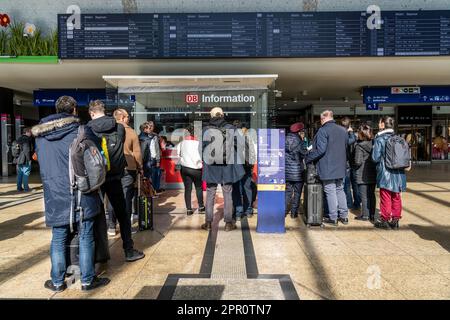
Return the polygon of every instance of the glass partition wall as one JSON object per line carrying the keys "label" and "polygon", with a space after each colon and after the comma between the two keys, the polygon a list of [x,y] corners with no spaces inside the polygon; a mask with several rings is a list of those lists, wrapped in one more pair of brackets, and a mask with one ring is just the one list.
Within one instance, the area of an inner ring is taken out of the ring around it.
{"label": "glass partition wall", "polygon": [[[221,107],[224,111],[226,122],[231,123],[238,120],[249,128],[256,129],[268,127],[268,115],[275,106],[273,90],[274,82],[272,78],[263,85],[259,84],[257,88],[244,85],[240,87],[235,85],[231,88],[221,83],[222,87],[205,85],[205,79],[202,86],[183,85],[178,79],[178,85],[154,86],[140,86],[138,80],[130,85],[129,79],[122,87],[120,83],[106,82],[107,111],[110,115],[115,109],[120,108],[126,109],[130,116],[130,124],[139,135],[141,124],[147,121],[153,121],[155,125],[155,132],[159,134],[161,146],[161,188],[166,189],[179,189],[183,188],[182,180],[179,172],[175,168],[178,161],[175,147],[182,137],[185,131],[180,129],[185,129],[199,121],[204,128],[210,121],[210,112],[213,107]],[[167,138],[167,142],[162,141],[163,137]]]}
{"label": "glass partition wall", "polygon": [[254,129],[267,127],[267,111],[268,107],[267,90],[226,90],[222,91],[171,92],[135,93],[135,102],[131,112],[133,116],[134,127],[138,129],[141,124],[146,121],[152,121],[155,123],[157,132],[162,136],[166,136],[170,142],[177,143],[171,140],[176,137],[171,137],[171,133],[176,129],[185,128],[197,121],[201,121],[203,126],[207,124],[210,118],[210,110],[216,106],[220,106],[224,111],[226,120],[231,123],[235,120],[245,123],[249,127]]}

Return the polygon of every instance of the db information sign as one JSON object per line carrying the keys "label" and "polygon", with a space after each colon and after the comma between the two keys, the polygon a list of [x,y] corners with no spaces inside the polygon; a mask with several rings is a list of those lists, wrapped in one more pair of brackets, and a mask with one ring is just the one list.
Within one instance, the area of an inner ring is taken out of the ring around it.
{"label": "db information sign", "polygon": [[185,102],[189,104],[198,103],[199,103],[199,96],[196,94],[187,94],[185,97]]}

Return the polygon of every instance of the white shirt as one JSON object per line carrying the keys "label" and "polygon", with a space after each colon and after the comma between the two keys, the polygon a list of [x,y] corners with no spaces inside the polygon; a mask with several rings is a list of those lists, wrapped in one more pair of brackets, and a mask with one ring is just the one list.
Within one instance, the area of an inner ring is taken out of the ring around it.
{"label": "white shirt", "polygon": [[189,137],[185,137],[185,139],[179,143],[178,143],[176,147],[177,151],[177,155],[180,159],[180,164],[182,166],[194,169],[202,169],[202,160],[199,148],[199,141],[190,135]]}

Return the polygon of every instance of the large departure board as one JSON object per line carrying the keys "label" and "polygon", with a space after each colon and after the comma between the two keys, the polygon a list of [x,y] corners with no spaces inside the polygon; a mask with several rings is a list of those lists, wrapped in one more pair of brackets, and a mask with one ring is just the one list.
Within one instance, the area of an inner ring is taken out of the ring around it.
{"label": "large departure board", "polygon": [[417,11],[381,12],[381,28],[370,30],[367,26],[367,21],[371,15],[365,12],[237,13],[149,14],[82,14],[80,18],[80,29],[74,28],[67,24],[68,14],[58,15],[59,53],[60,59],[123,59],[182,58],[299,57],[417,56],[431,56],[450,55],[450,11]]}

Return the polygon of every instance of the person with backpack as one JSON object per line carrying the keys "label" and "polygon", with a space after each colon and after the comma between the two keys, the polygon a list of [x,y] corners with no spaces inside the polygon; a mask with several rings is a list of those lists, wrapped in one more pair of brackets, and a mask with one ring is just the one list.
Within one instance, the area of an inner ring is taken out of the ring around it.
{"label": "person with backpack", "polygon": [[125,168],[127,164],[124,152],[124,145],[126,137],[126,132],[124,126],[116,121],[113,117],[105,115],[105,107],[103,102],[99,100],[94,100],[89,105],[89,113],[92,120],[86,125],[90,128],[98,139],[107,162],[107,171],[105,183],[101,187],[102,193],[107,195],[120,226],[120,230],[126,262],[132,262],[141,259],[145,257],[144,253],[138,250],[134,249],[134,244],[132,239],[131,224],[131,218],[127,212],[125,199],[121,180],[125,173]]}
{"label": "person with backpack", "polygon": [[[126,162],[125,173],[121,180],[126,204],[127,215],[131,218],[133,213],[133,199],[135,195],[135,184],[138,172],[142,174],[142,157],[140,145],[138,137],[134,129],[129,126],[130,117],[128,113],[125,109],[119,108],[114,111],[113,115],[117,122],[125,127],[125,134],[124,151]],[[108,232],[110,234],[115,234],[115,222],[110,218],[110,228]]]}
{"label": "person with backpack", "polygon": [[[78,194],[72,192],[73,184],[70,171],[70,148],[73,142],[77,139],[80,126],[76,108],[78,103],[70,96],[62,96],[56,102],[56,113],[41,120],[39,124],[32,128],[32,133],[36,138],[36,151],[38,155],[40,164],[40,173],[44,191],[45,217],[46,225],[52,228],[52,237],[50,250],[51,266],[51,280],[46,280],[44,287],[55,292],[63,292],[67,287],[65,280],[67,268],[66,254],[67,244],[72,234],[72,230],[77,229],[79,236],[79,264],[81,275],[81,289],[85,292],[108,284],[110,279],[95,277],[95,267],[94,220],[100,211],[101,201],[98,191]],[[85,128],[86,139],[92,142],[95,138],[89,128]]]}
{"label": "person with backpack", "polygon": [[235,140],[235,127],[225,121],[222,108],[218,107],[214,107],[210,112],[211,119],[203,131],[203,171],[202,178],[207,184],[206,210],[205,221],[201,228],[205,230],[211,230],[214,214],[214,206],[216,193],[218,184],[221,184],[224,202],[224,211],[225,231],[228,232],[237,228],[233,219],[233,203],[232,194],[233,184],[241,180],[245,173],[243,166],[243,159],[237,159],[236,145]]}
{"label": "person with backpack", "polygon": [[12,143],[12,149],[13,163],[16,164],[17,174],[17,191],[22,192],[20,191],[29,192],[30,190],[28,180],[31,173],[31,157],[33,148],[32,141],[32,134],[30,128],[23,128],[23,135],[18,139]]}
{"label": "person with backpack", "polygon": [[362,210],[361,215],[355,217],[356,220],[369,221],[367,220],[374,221],[376,206],[376,198],[375,194],[376,182],[376,164],[372,161],[373,137],[373,132],[371,126],[364,124],[360,126],[358,133],[358,139],[355,145],[354,157],[352,169],[354,170],[356,182],[357,182],[362,204]]}
{"label": "person with backpack", "polygon": [[161,159],[161,152],[159,140],[159,136],[154,132],[155,126],[152,121],[148,121],[141,124],[140,128],[140,132],[139,139],[141,146],[141,150],[143,157],[143,162],[144,176],[151,180],[153,187],[157,193],[161,193],[160,187],[161,171],[160,167]]}
{"label": "person with backpack", "polygon": [[388,229],[398,229],[400,220],[402,215],[402,207],[401,192],[406,191],[406,178],[405,169],[410,169],[410,151],[407,142],[402,138],[394,133],[394,119],[389,116],[383,116],[379,122],[379,128],[380,130],[376,136],[372,153],[372,160],[376,163],[377,177],[377,187],[380,188],[380,217],[374,224],[375,228]]}
{"label": "person with backpack", "polygon": [[359,210],[360,208],[361,200],[359,192],[358,185],[356,181],[355,172],[352,167],[352,162],[354,158],[355,145],[357,138],[355,134],[351,125],[351,119],[348,117],[344,117],[341,121],[341,125],[346,129],[348,134],[347,165],[346,176],[344,180],[344,191],[346,195],[347,203],[347,207],[352,210]]}
{"label": "person with backpack", "polygon": [[255,159],[255,150],[253,140],[248,130],[247,125],[239,120],[233,121],[233,125],[236,129],[236,135],[239,139],[239,141],[244,148],[242,157],[244,158],[243,166],[245,173],[241,179],[233,184],[232,196],[233,200],[233,208],[235,220],[238,221],[245,217],[250,218],[253,216],[253,210],[252,201],[253,197],[252,190],[252,176]]}
{"label": "person with backpack", "polygon": [[290,125],[290,133],[287,134],[285,146],[285,156],[286,188],[286,217],[290,205],[290,214],[292,219],[298,218],[298,212],[303,186],[303,174],[305,169],[304,164],[304,158],[307,153],[307,147],[301,137],[301,134],[304,130],[304,124],[300,122]]}

